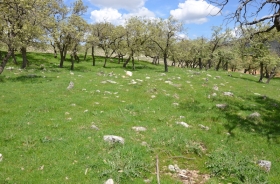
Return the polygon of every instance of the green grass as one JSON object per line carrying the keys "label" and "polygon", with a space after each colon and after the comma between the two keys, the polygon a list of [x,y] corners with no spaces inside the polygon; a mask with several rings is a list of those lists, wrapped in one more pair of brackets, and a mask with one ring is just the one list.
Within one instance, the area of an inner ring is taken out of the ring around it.
{"label": "green grass", "polygon": [[[70,62],[66,60],[64,68],[58,68],[59,61],[49,54],[28,53],[30,65],[26,70],[18,70],[19,66],[9,63],[7,67],[13,66],[15,70],[5,70],[0,77],[0,153],[4,156],[0,166],[0,183],[104,183],[107,179],[112,178],[118,183],[144,183],[144,179],[150,179],[152,183],[157,183],[155,166],[157,154],[159,158],[161,183],[182,183],[179,179],[172,176],[166,167],[170,164],[177,164],[181,169],[198,170],[202,173],[211,175],[210,183],[279,183],[280,167],[279,157],[280,151],[280,127],[279,123],[280,115],[280,82],[278,78],[272,80],[270,84],[258,83],[258,77],[234,72],[231,77],[225,71],[203,71],[169,67],[169,73],[163,74],[163,66],[156,66],[142,61],[136,63],[136,69],[131,77],[125,76],[124,70],[131,70],[131,64],[125,69],[116,61],[107,63],[107,68],[103,68],[103,58],[97,56],[97,65],[92,67],[90,57],[85,61],[75,64],[74,74],[70,73]],[[110,144],[102,140],[104,135],[116,135],[125,138],[125,144]],[[254,163],[259,160],[268,160],[272,162],[271,172],[266,173]],[[146,127],[147,131],[138,133],[131,129],[134,125]],[[253,111],[262,114],[259,118],[253,119],[247,118]],[[218,109],[215,104],[228,104],[227,109]],[[175,123],[184,121],[191,126],[187,128]],[[71,90],[66,89],[70,81],[74,82],[75,87]],[[224,96],[222,92],[233,92],[233,97]],[[210,127],[208,131],[201,128],[199,124]],[[219,87],[219,91],[212,90],[215,84]],[[100,129],[96,130],[91,128],[92,123]],[[218,96],[208,98],[214,91]],[[133,79],[137,84],[131,84]],[[171,85],[165,81],[172,81]]]}

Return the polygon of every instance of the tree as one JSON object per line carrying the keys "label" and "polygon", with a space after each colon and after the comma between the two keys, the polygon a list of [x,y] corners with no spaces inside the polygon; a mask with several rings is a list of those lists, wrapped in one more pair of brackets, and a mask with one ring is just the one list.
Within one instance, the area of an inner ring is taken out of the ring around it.
{"label": "tree", "polygon": [[11,0],[7,1],[0,1],[0,8],[1,12],[0,17],[0,29],[1,33],[0,37],[0,41],[6,45],[7,49],[7,53],[5,57],[3,57],[0,66],[0,74],[2,73],[5,67],[8,60],[13,54],[14,50],[20,47],[23,55],[23,63],[22,67],[24,68],[27,62],[26,57],[26,48],[29,44],[35,40],[38,40],[40,34],[42,33],[41,28],[42,23],[50,13],[50,7],[57,2],[53,0],[48,1],[46,0]]}
{"label": "tree", "polygon": [[152,20],[149,25],[150,29],[151,39],[159,48],[162,54],[164,62],[164,71],[168,73],[168,66],[167,59],[170,53],[169,52],[171,47],[176,41],[176,35],[181,32],[183,28],[182,23],[172,17],[167,18],[169,19],[163,20],[164,19],[158,20]]}
{"label": "tree", "polygon": [[118,29],[112,24],[108,22],[102,22],[94,25],[94,30],[93,34],[96,34],[98,38],[98,45],[104,52],[105,58],[103,67],[106,67],[107,60],[114,54],[117,48],[115,47],[114,46],[115,43],[124,36],[123,33],[119,32],[119,29]]}
{"label": "tree", "polygon": [[[261,22],[266,23],[273,23],[266,29],[261,31],[253,32],[255,33],[259,33],[268,32],[275,28],[279,31],[280,31],[280,1],[278,0],[266,0],[262,2],[260,2],[257,0],[246,0],[242,1],[239,1],[239,6],[238,4],[237,8],[234,13],[228,15],[227,18],[229,21],[233,20],[242,27],[244,26],[248,26],[255,25]],[[210,3],[217,6],[221,7],[220,11],[228,4],[230,0],[209,0]],[[256,19],[260,13],[264,13],[262,12],[267,12],[267,16],[261,16],[261,18]]]}
{"label": "tree", "polygon": [[71,19],[78,19],[74,17],[76,17],[80,16],[84,13],[86,12],[87,7],[83,5],[83,4],[82,0],[77,0],[77,1],[73,3],[71,7],[67,7],[63,2],[62,0],[59,0],[60,3],[56,4],[58,5],[52,8],[56,9],[45,25],[45,27],[47,31],[47,33],[52,40],[50,41],[53,45],[55,52],[57,48],[59,50],[60,58],[60,67],[62,68],[66,57],[67,51],[71,48],[69,48],[72,43],[73,39],[73,33],[72,35],[73,25],[75,28],[76,24],[72,25]]}
{"label": "tree", "polygon": [[148,23],[146,19],[141,17],[131,17],[131,18],[127,20],[125,28],[126,33],[125,34],[125,38],[127,46],[128,56],[128,58],[123,65],[125,68],[131,59],[133,67],[132,65],[133,70],[135,69],[134,58],[135,55],[140,55],[140,54],[143,50],[145,42],[149,40],[150,36],[148,27]]}

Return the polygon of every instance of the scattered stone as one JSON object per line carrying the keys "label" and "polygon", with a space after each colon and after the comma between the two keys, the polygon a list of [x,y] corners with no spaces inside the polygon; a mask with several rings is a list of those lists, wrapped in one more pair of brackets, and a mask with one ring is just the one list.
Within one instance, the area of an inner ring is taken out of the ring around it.
{"label": "scattered stone", "polygon": [[92,124],[91,127],[92,129],[99,130],[99,129],[96,125]]}
{"label": "scattered stone", "polygon": [[74,107],[77,105],[73,103],[73,104],[70,105]]}
{"label": "scattered stone", "polygon": [[185,118],[185,116],[181,116],[178,118],[183,119]]}
{"label": "scattered stone", "polygon": [[222,78],[220,76],[216,76],[216,78]]}
{"label": "scattered stone", "polygon": [[114,143],[118,142],[122,144],[124,144],[124,138],[118,136],[110,135],[106,135],[103,137],[104,141]]}
{"label": "scattered stone", "polygon": [[132,72],[130,71],[126,71],[126,75],[131,77],[132,76]]}
{"label": "scattered stone", "polygon": [[176,172],[175,167],[173,165],[169,165],[168,167],[169,171],[174,172]]}
{"label": "scattered stone", "polygon": [[161,73],[160,76],[166,76],[166,74],[165,73]]}
{"label": "scattered stone", "polygon": [[74,86],[74,84],[71,80],[67,88],[69,90],[71,90]]}
{"label": "scattered stone", "polygon": [[172,81],[166,81],[164,82],[171,85],[172,83]]}
{"label": "scattered stone", "polygon": [[184,122],[176,122],[176,124],[179,124],[187,128],[190,126],[186,123]]}
{"label": "scattered stone", "polygon": [[14,67],[6,67],[6,70],[14,70]]}
{"label": "scattered stone", "polygon": [[229,92],[224,92],[223,94],[226,96],[233,96],[233,93]]}
{"label": "scattered stone", "polygon": [[146,79],[150,79],[150,77],[146,77]]}
{"label": "scattered stone", "polygon": [[109,179],[103,184],[114,184],[114,183],[113,179]]}
{"label": "scattered stone", "polygon": [[155,98],[157,96],[153,95],[152,94],[151,98]]}
{"label": "scattered stone", "polygon": [[218,95],[215,93],[213,93],[212,96],[215,97]]}
{"label": "scattered stone", "polygon": [[146,128],[144,127],[132,127],[132,129],[138,132],[142,131],[146,131]]}
{"label": "scattered stone", "polygon": [[107,82],[112,84],[116,84],[117,82],[111,80],[107,80]]}
{"label": "scattered stone", "polygon": [[144,141],[140,144],[143,146],[148,146],[147,142]]}
{"label": "scattered stone", "polygon": [[144,179],[144,182],[147,183],[151,183],[151,180],[149,179]]}
{"label": "scattered stone", "polygon": [[3,159],[3,156],[0,152],[0,163]]}
{"label": "scattered stone", "polygon": [[213,90],[218,91],[219,89],[217,85],[216,84],[213,88]]}
{"label": "scattered stone", "polygon": [[136,84],[138,83],[134,80],[130,80],[132,81],[128,84]]}
{"label": "scattered stone", "polygon": [[87,108],[85,111],[84,109],[84,113],[88,112]]}
{"label": "scattered stone", "polygon": [[257,112],[255,112],[251,114],[247,117],[254,119],[255,118],[261,117],[259,116],[261,115]]}
{"label": "scattered stone", "polygon": [[217,107],[221,109],[225,109],[227,106],[227,104],[216,104],[216,108]]}
{"label": "scattered stone", "polygon": [[259,96],[262,94],[256,93],[253,94]]}
{"label": "scattered stone", "polygon": [[263,160],[259,160],[258,163],[259,166],[263,168],[268,172],[270,171],[271,167],[271,161]]}
{"label": "scattered stone", "polygon": [[207,126],[205,126],[201,124],[199,124],[199,127],[208,131],[210,128]]}
{"label": "scattered stone", "polygon": [[179,106],[179,103],[173,103],[174,106]]}

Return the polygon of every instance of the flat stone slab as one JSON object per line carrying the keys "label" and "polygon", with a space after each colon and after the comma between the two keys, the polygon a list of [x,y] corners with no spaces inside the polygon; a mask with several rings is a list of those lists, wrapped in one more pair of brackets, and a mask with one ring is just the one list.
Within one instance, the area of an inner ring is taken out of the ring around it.
{"label": "flat stone slab", "polygon": [[103,137],[104,141],[112,143],[118,143],[116,142],[123,144],[124,144],[124,138],[118,136],[112,135],[106,135]]}
{"label": "flat stone slab", "polygon": [[224,92],[223,94],[226,96],[233,96],[235,95],[231,92]]}
{"label": "flat stone slab", "polygon": [[259,116],[261,115],[257,112],[255,112],[251,114],[247,117],[254,119],[255,118],[261,117]]}
{"label": "flat stone slab", "polygon": [[109,179],[103,184],[114,184],[114,183],[113,179]]}
{"label": "flat stone slab", "polygon": [[144,127],[132,127],[132,129],[138,132],[143,131],[145,131],[148,130]]}
{"label": "flat stone slab", "polygon": [[263,168],[268,172],[270,171],[271,165],[271,161],[263,160],[259,160],[258,163],[259,166]]}
{"label": "flat stone slab", "polygon": [[175,123],[183,126],[187,128],[189,128],[191,126],[184,122],[177,122]]}
{"label": "flat stone slab", "polygon": [[227,104],[216,104],[216,107],[221,109],[225,109],[227,106]]}

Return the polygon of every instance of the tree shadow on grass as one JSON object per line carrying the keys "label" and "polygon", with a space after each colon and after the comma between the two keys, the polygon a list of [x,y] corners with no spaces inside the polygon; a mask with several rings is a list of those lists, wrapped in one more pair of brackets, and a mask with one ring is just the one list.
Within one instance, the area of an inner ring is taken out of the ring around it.
{"label": "tree shadow on grass", "polygon": [[[244,103],[236,102],[232,99],[228,104],[229,108],[224,110],[224,114],[226,118],[228,123],[224,125],[225,127],[231,135],[234,135],[233,130],[237,128],[241,129],[243,131],[250,133],[257,134],[262,136],[266,136],[268,141],[275,141],[276,143],[280,143],[280,122],[279,124],[280,116],[280,102],[276,100],[272,99],[268,97],[258,96],[250,96],[242,102]],[[258,118],[251,115],[256,112],[260,114]],[[239,113],[241,112],[245,113],[242,115]],[[251,103],[255,105],[245,104]]]}
{"label": "tree shadow on grass", "polygon": [[11,77],[4,79],[4,81],[7,80],[13,82],[22,82],[26,83],[27,82],[34,83],[38,83],[42,82],[46,80],[52,80],[52,79],[48,77],[44,77],[39,75],[33,74],[27,74],[29,75],[24,75],[16,77]]}

